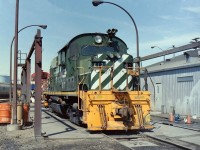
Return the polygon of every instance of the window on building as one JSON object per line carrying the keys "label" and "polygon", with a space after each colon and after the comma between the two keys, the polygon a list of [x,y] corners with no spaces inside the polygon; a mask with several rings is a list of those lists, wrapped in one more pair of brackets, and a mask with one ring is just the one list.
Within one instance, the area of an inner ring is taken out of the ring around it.
{"label": "window on building", "polygon": [[193,80],[193,76],[186,76],[182,77],[177,77],[177,82],[192,82]]}

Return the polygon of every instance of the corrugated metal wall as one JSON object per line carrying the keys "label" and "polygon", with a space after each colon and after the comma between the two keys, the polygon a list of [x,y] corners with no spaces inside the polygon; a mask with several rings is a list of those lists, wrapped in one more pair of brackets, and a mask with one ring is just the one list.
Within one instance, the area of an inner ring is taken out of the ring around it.
{"label": "corrugated metal wall", "polygon": [[[160,72],[150,73],[149,74],[151,77],[155,86],[155,106],[154,103],[154,89],[149,79],[148,78],[149,90],[152,93],[151,98],[151,102],[152,110],[159,111],[164,111],[164,113],[168,113],[171,112],[173,106],[175,109],[175,113],[177,113],[181,115],[187,115],[189,112],[192,115],[196,114],[199,118],[200,114],[200,67],[191,67],[193,68],[188,68],[172,70],[164,71]],[[188,76],[193,77],[193,81],[186,81],[178,82],[177,78],[180,77],[186,77]],[[161,91],[158,93],[158,85],[159,87]],[[143,80],[141,83],[144,84]],[[160,96],[159,97],[159,93],[162,95]],[[157,101],[161,101],[160,103]]]}

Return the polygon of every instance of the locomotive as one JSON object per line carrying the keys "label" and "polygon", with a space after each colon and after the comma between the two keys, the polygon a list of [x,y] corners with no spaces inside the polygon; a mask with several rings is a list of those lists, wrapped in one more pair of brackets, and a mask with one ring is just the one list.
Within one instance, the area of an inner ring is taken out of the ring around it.
{"label": "locomotive", "polygon": [[154,128],[150,124],[150,92],[146,90],[140,90],[139,85],[140,68],[134,67],[133,56],[127,53],[128,48],[126,44],[123,40],[116,36],[117,29],[110,29],[105,33],[86,33],[78,35],[70,40],[58,53],[58,55],[51,61],[50,71],[49,86],[47,91],[43,92],[44,96],[49,104],[49,109],[53,112],[69,117],[69,120],[74,123],[80,125],[86,125],[89,131],[108,130],[131,130],[150,129]]}

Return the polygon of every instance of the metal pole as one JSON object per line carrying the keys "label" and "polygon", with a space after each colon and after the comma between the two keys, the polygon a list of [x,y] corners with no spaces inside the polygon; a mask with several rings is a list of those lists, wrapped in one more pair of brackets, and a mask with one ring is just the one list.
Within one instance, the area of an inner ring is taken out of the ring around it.
{"label": "metal pole", "polygon": [[16,0],[16,9],[15,24],[15,40],[14,55],[14,80],[13,95],[13,106],[12,104],[13,111],[13,115],[12,120],[13,118],[13,124],[17,124],[17,98],[18,100],[17,93],[17,80],[18,68],[17,70],[18,64],[17,58],[18,56],[18,20],[19,14],[18,16],[19,12],[19,0]]}
{"label": "metal pole", "polygon": [[31,70],[30,59],[27,59],[26,64],[26,74],[27,72],[26,77],[26,82],[27,86],[26,93],[27,100],[26,101],[29,105],[30,101],[30,95],[31,97],[30,90],[30,82]]}
{"label": "metal pole", "polygon": [[12,131],[19,130],[21,129],[21,125],[18,125],[17,122],[17,98],[18,100],[17,93],[17,70],[18,72],[17,68],[18,64],[17,65],[18,49],[18,18],[19,14],[18,16],[19,10],[19,0],[16,0],[16,6],[15,27],[15,40],[16,38],[15,42],[14,61],[14,81],[13,94],[12,109],[12,113],[11,124],[9,125],[7,125],[7,131]]}
{"label": "metal pole", "polygon": [[38,28],[37,33],[37,34],[35,38],[35,118],[34,131],[35,137],[41,137],[41,93],[41,83],[42,67],[42,41],[41,32]]}

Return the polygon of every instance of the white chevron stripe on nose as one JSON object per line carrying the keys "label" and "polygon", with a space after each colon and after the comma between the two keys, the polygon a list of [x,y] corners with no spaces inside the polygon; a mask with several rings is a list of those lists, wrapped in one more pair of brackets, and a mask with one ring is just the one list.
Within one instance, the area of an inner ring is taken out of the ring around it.
{"label": "white chevron stripe on nose", "polygon": [[[124,54],[121,59],[117,60],[113,65],[114,69],[113,67],[114,70],[118,68],[128,57],[130,55]],[[113,86],[125,73],[126,75],[126,69],[124,68],[116,75],[114,75],[113,82]],[[102,73],[101,79],[101,83],[110,76],[111,70],[112,69],[108,69],[105,73]],[[99,78],[92,84],[91,89],[96,89],[99,85]],[[127,80],[123,81],[121,85],[118,87],[116,88],[120,90],[121,90],[125,89],[126,85],[126,81]],[[97,70],[93,70],[91,74],[91,81],[99,72],[98,68]],[[102,88],[104,89],[110,89],[111,82],[109,81],[105,87]],[[128,83],[130,83],[132,79],[132,78],[130,75],[128,78]],[[111,61],[105,60],[102,61],[106,61],[106,64],[110,62]],[[100,54],[97,56],[98,58],[103,55],[101,54]]]}
{"label": "white chevron stripe on nose", "polygon": [[[101,78],[101,82],[103,82],[106,78],[110,76],[111,69],[108,69],[107,71],[102,74]],[[99,85],[99,78],[98,78],[91,87],[91,89],[96,89]],[[99,70],[93,70],[91,76],[91,81],[93,79],[95,75],[99,73]]]}
{"label": "white chevron stripe on nose", "polygon": [[[126,87],[126,80],[124,81],[123,82],[117,89],[120,90],[124,90]],[[133,77],[129,75],[128,78],[128,84],[131,82],[132,78]],[[133,86],[131,86],[130,90],[134,89],[133,88]]]}
{"label": "white chevron stripe on nose", "polygon": [[[106,78],[110,76],[110,73],[111,69],[108,69],[106,72],[102,73],[101,78],[101,82],[103,82]],[[94,77],[98,74],[100,70],[98,69],[94,70],[96,69],[94,69],[91,74],[91,81],[92,81]],[[99,78],[92,84],[91,89],[96,89],[99,85]],[[103,60],[106,64],[107,65],[110,61],[111,60]],[[97,57],[99,58],[103,55],[101,54],[97,55]]]}
{"label": "white chevron stripe on nose", "polygon": [[[118,68],[119,66],[120,65],[127,59],[129,55],[124,54],[123,56],[122,54],[122,58],[118,60],[114,63],[114,70]],[[113,81],[113,85],[126,73],[126,69],[123,68],[117,75],[114,75]],[[121,89],[122,87],[126,86],[126,81],[124,86],[124,83],[123,85],[124,81],[118,88],[117,86],[117,89]],[[104,87],[109,87],[110,85],[110,81],[109,83]]]}

